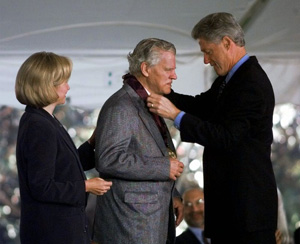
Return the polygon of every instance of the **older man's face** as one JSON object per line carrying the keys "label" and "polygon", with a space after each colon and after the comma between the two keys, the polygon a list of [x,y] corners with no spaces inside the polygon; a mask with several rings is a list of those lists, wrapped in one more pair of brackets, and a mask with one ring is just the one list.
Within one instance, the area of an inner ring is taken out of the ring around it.
{"label": "older man's face", "polygon": [[169,51],[161,51],[161,59],[159,63],[155,65],[148,67],[148,72],[147,83],[149,91],[152,93],[160,94],[161,95],[167,94],[171,93],[172,81],[177,79],[177,76],[175,72],[176,66],[176,60],[175,55],[173,52]]}

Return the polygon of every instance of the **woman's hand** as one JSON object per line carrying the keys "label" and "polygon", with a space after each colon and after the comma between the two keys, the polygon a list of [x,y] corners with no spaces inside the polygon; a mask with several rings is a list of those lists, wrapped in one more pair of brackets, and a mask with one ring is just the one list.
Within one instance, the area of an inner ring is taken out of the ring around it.
{"label": "woman's hand", "polygon": [[97,177],[93,178],[92,178],[85,181],[85,186],[86,192],[89,192],[96,195],[102,195],[108,191],[112,185],[112,182],[110,181],[106,181],[101,178]]}

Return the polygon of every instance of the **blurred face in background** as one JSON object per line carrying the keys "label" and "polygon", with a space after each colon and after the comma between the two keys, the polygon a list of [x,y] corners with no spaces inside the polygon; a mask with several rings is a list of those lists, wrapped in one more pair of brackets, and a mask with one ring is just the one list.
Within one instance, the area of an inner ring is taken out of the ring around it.
{"label": "blurred face in background", "polygon": [[186,191],[183,196],[184,210],[184,219],[189,226],[193,227],[197,227],[203,229],[204,227],[204,195],[202,190],[200,189],[192,189],[187,191]]}

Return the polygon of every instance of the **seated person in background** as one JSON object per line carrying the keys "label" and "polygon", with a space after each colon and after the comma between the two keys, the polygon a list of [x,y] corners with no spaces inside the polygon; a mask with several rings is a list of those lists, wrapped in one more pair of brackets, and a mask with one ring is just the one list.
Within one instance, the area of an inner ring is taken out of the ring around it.
{"label": "seated person in background", "polygon": [[205,244],[210,243],[209,239],[205,238],[203,230],[204,228],[204,195],[203,191],[200,187],[197,187],[186,190],[183,195],[184,211],[184,219],[188,225],[188,229],[183,232],[182,234],[176,237],[176,244]]}

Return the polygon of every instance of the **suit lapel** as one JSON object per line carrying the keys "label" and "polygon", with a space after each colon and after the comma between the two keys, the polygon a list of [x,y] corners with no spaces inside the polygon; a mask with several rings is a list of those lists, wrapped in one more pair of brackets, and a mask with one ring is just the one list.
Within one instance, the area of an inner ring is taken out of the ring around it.
{"label": "suit lapel", "polygon": [[82,175],[85,180],[86,178],[84,171],[81,164],[77,149],[74,143],[68,133],[64,128],[62,124],[55,118],[54,119],[55,125],[58,131],[61,136],[61,137],[76,157],[78,166],[80,169]]}
{"label": "suit lapel", "polygon": [[145,126],[156,142],[163,155],[166,156],[168,155],[164,141],[160,132],[151,114],[146,106],[144,102],[138,95],[130,86],[125,84],[123,87],[127,92],[138,111],[138,113],[141,119]]}
{"label": "suit lapel", "polygon": [[140,109],[139,113],[140,117],[143,122],[145,126],[148,130],[156,142],[161,151],[163,155],[167,155],[166,152],[166,147],[162,136],[153,118],[149,112],[147,111],[142,111],[142,109]]}
{"label": "suit lapel", "polygon": [[29,107],[25,108],[31,112],[36,113],[48,119],[55,127],[61,137],[68,147],[73,153],[76,157],[77,164],[80,169],[82,175],[84,179],[86,179],[80,160],[77,149],[69,135],[62,125],[57,119],[52,117],[48,112],[42,109],[37,109],[27,106]]}

